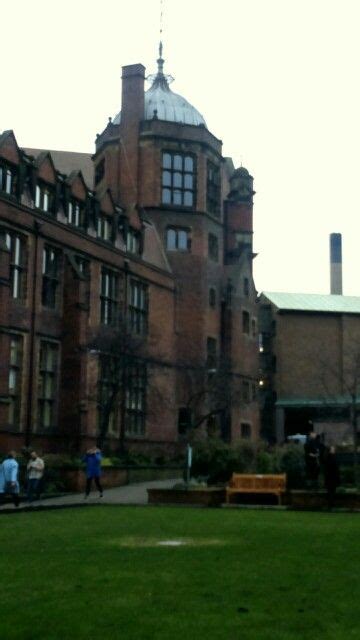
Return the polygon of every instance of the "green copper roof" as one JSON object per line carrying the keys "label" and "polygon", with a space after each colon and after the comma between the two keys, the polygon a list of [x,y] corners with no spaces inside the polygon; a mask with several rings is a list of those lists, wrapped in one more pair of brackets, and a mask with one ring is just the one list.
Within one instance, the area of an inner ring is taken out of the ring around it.
{"label": "green copper roof", "polygon": [[330,295],[314,294],[287,293],[263,292],[262,296],[266,298],[280,310],[291,311],[317,312],[330,313],[339,313],[360,314],[360,297],[329,294]]}

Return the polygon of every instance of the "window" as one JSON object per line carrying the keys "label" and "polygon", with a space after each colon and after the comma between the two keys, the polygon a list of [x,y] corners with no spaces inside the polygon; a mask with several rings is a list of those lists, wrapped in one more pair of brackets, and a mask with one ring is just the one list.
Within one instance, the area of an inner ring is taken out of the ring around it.
{"label": "window", "polygon": [[126,250],[130,253],[136,254],[140,254],[140,245],[141,247],[140,238],[140,234],[137,232],[131,229],[129,229],[126,236]]}
{"label": "window", "polygon": [[71,199],[68,204],[67,218],[69,223],[77,227],[84,228],[84,204],[76,199]]}
{"label": "window", "polygon": [[98,217],[97,226],[97,238],[107,241],[112,241],[112,218],[104,214],[100,214]]}
{"label": "window", "polygon": [[101,284],[100,307],[100,315],[101,323],[105,325],[115,326],[118,324],[119,316],[118,290],[119,290],[119,275],[113,271],[103,267],[101,274]]}
{"label": "window", "polygon": [[42,285],[42,306],[54,309],[59,306],[59,295],[60,267],[61,254],[59,250],[48,245],[44,247],[43,254],[43,259],[42,272],[43,276]]}
{"label": "window", "polygon": [[51,208],[52,200],[52,193],[50,189],[46,186],[40,183],[36,185],[35,200],[35,207],[45,212],[49,212]]}
{"label": "window", "polygon": [[129,310],[129,316],[130,330],[139,335],[144,335],[147,333],[148,323],[148,288],[146,284],[136,280],[131,280],[130,285]]}
{"label": "window", "polygon": [[213,373],[217,366],[217,340],[211,337],[207,337],[207,363],[208,373]]}
{"label": "window", "polygon": [[245,277],[243,281],[243,290],[244,296],[249,297],[249,291],[250,293],[249,286],[249,279]]}
{"label": "window", "polygon": [[211,307],[215,307],[216,305],[216,292],[215,288],[210,288],[209,291],[209,306]]}
{"label": "window", "polygon": [[219,261],[219,246],[218,239],[215,235],[210,233],[208,236],[208,252],[209,258],[215,261]]}
{"label": "window", "polygon": [[13,193],[14,189],[14,185],[15,171],[8,166],[3,164],[4,165],[0,165],[0,191],[2,191],[9,195]]}
{"label": "window", "polygon": [[26,241],[24,237],[15,233],[2,230],[0,232],[0,238],[10,252],[10,290],[12,298],[20,300],[25,300],[26,296],[26,274],[27,260]]}
{"label": "window", "polygon": [[250,316],[248,312],[247,311],[243,311],[242,314],[242,329],[243,333],[248,334],[250,333]]}
{"label": "window", "polygon": [[118,379],[115,379],[115,375],[121,374],[121,367],[115,359],[108,355],[99,357],[98,390],[98,410],[97,414],[98,420],[98,433],[103,427],[103,421],[107,420],[107,425],[108,432],[114,434],[117,430],[118,401],[117,399],[118,391],[120,391],[121,384]]}
{"label": "window", "polygon": [[105,160],[104,158],[100,160],[100,162],[96,165],[95,170],[95,185],[97,185],[103,178],[105,174]]}
{"label": "window", "polygon": [[195,203],[195,163],[194,158],[190,155],[176,153],[164,152],[162,158],[162,203],[165,204],[189,207],[194,207]]}
{"label": "window", "polygon": [[41,340],[40,345],[39,372],[38,401],[38,423],[40,428],[45,429],[50,429],[55,427],[56,421],[56,400],[58,389],[58,366],[59,348],[58,344],[49,341]]}
{"label": "window", "polygon": [[250,439],[251,437],[251,425],[248,423],[241,423],[241,438],[246,439]]}
{"label": "window", "polygon": [[9,404],[8,421],[11,426],[19,429],[20,423],[21,399],[22,366],[23,350],[23,338],[19,335],[10,335],[10,350],[9,373],[8,388],[9,386]]}
{"label": "window", "polygon": [[251,248],[252,244],[252,234],[249,232],[237,232],[235,238],[236,236],[236,243],[238,248],[243,248],[246,246]]}
{"label": "window", "polygon": [[250,401],[250,382],[246,380],[243,380],[242,383],[242,399],[244,403],[249,403]]}
{"label": "window", "polygon": [[253,402],[256,401],[257,397],[257,385],[254,383],[252,383],[252,400]]}
{"label": "window", "polygon": [[220,173],[219,167],[208,161],[207,168],[207,211],[217,216],[221,215],[220,214],[221,186]]}
{"label": "window", "polygon": [[180,228],[173,227],[167,229],[166,234],[166,246],[168,251],[189,251],[191,247],[191,239],[188,231]]}
{"label": "window", "polygon": [[256,320],[253,318],[251,321],[251,329],[252,337],[256,338],[257,329],[256,324]]}
{"label": "window", "polygon": [[183,408],[179,408],[178,415],[178,431],[179,435],[184,435],[191,426],[191,409],[187,407],[181,407]]}
{"label": "window", "polygon": [[79,255],[75,255],[75,261],[78,268],[79,273],[86,278],[90,278],[90,261],[87,259]]}
{"label": "window", "polygon": [[126,399],[125,406],[126,410],[125,423],[125,431],[128,436],[141,436],[145,434],[146,402],[146,392],[147,372],[145,364],[139,363],[129,367],[127,373],[127,378]]}

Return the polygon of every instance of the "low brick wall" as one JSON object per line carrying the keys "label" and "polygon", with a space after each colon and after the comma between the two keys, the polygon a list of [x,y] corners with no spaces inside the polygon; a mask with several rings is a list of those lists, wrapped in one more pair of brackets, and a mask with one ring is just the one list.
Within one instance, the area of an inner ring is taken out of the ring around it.
{"label": "low brick wall", "polygon": [[225,490],[221,488],[205,488],[199,489],[148,489],[148,502],[151,504],[186,504],[207,506],[216,507],[220,506],[225,500]]}
{"label": "low brick wall", "polygon": [[[183,474],[183,468],[145,467],[112,467],[104,466],[102,469],[101,480],[103,487],[108,488],[127,485],[128,484],[144,482],[156,480],[177,479],[181,479]],[[84,470],[75,468],[65,468],[61,469],[57,468],[56,471],[57,476],[61,478],[66,491],[73,492],[79,492],[83,491],[85,487],[86,477]],[[52,473],[50,469],[49,475]]]}
{"label": "low brick wall", "polygon": [[[309,491],[295,491],[295,490],[288,493],[288,504],[290,507],[302,509],[307,508],[311,509],[324,508],[328,507],[327,493],[321,491],[317,492]],[[337,493],[335,497],[334,504],[334,508],[360,509],[360,493],[354,493]]]}

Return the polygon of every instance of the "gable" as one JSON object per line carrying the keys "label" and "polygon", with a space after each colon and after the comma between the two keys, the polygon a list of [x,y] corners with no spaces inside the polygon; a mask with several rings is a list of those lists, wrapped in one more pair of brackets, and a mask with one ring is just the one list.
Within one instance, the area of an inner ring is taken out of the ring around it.
{"label": "gable", "polygon": [[87,189],[83,178],[81,172],[75,173],[69,177],[69,181],[71,195],[80,200],[85,200],[87,193]]}
{"label": "gable", "polygon": [[100,203],[101,211],[108,214],[113,214],[114,212],[114,205],[110,194],[108,190],[101,198],[99,201]]}
{"label": "gable", "polygon": [[14,164],[20,164],[20,152],[14,135],[12,131],[5,131],[0,137],[0,157],[5,159]]}
{"label": "gable", "polygon": [[51,157],[49,153],[42,154],[36,159],[36,163],[38,167],[38,177],[45,181],[49,183],[55,184],[57,178],[55,169]]}

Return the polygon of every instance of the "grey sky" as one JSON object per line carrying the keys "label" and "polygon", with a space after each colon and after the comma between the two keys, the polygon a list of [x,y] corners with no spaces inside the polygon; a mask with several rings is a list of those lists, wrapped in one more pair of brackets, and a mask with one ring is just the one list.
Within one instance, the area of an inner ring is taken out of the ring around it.
{"label": "grey sky", "polygon": [[[360,201],[358,172],[360,140],[359,125],[360,103],[358,84],[360,3],[356,0],[227,0],[215,4],[204,0],[165,0],[164,19],[164,43],[165,71],[175,76],[174,91],[183,95],[203,114],[212,133],[224,141],[224,153],[248,168],[255,178],[255,249],[259,254],[255,261],[255,277],[258,290],[318,292],[329,292],[328,235],[331,231],[343,232],[344,293],[360,296],[358,246]],[[2,99],[0,103],[0,130],[12,128],[21,146],[83,151],[92,151],[95,135],[120,108],[120,78],[122,65],[142,62],[150,73],[154,72],[159,30],[159,0],[105,0],[101,2],[78,0],[14,0],[2,4]]]}

